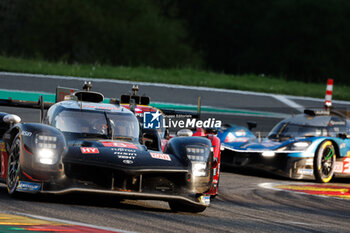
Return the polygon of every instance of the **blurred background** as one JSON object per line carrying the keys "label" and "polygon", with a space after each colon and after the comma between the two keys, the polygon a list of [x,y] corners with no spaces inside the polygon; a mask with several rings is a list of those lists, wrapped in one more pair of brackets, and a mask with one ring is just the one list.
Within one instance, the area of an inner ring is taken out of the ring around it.
{"label": "blurred background", "polygon": [[350,84],[350,59],[350,0],[264,0],[223,0],[219,1],[207,0],[47,0],[0,0],[0,55],[5,56],[39,59],[69,63],[106,64],[116,66],[148,66],[156,68],[192,68],[229,74],[250,74],[271,75],[288,80],[300,80],[308,82],[319,82],[331,77],[337,78],[337,83]]}

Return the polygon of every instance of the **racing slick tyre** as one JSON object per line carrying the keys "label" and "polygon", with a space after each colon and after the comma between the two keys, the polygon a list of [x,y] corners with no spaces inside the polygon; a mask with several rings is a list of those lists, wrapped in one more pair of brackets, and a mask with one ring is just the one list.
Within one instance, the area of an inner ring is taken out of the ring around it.
{"label": "racing slick tyre", "polygon": [[329,182],[332,178],[334,173],[335,163],[336,157],[335,153],[335,149],[331,141],[327,140],[323,142],[322,142],[317,151],[314,157],[314,174],[316,181],[321,183],[325,183]]}
{"label": "racing slick tyre", "polygon": [[196,213],[203,212],[206,208],[206,206],[195,206],[179,202],[175,201],[168,201],[170,209],[174,212],[185,212]]}
{"label": "racing slick tyre", "polygon": [[19,133],[15,138],[10,149],[9,153],[8,162],[8,166],[6,183],[8,191],[9,194],[14,197],[19,195],[16,189],[19,182],[20,170],[20,166],[19,161],[20,157],[21,141],[20,143]]}

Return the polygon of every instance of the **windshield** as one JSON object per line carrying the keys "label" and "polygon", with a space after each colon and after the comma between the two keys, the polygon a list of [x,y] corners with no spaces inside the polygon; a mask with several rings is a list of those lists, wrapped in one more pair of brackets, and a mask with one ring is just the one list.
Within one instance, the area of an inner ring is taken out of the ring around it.
{"label": "windshield", "polygon": [[57,128],[63,132],[76,133],[80,133],[92,136],[100,137],[105,138],[111,138],[113,133],[113,139],[119,139],[134,140],[138,139],[139,135],[139,126],[138,122],[136,118],[133,114],[121,113],[102,112],[92,111],[70,110],[65,110],[57,114],[52,123],[53,126]]}
{"label": "windshield", "polygon": [[269,134],[268,137],[270,139],[287,140],[291,138],[300,137],[322,136],[327,136],[327,131],[326,127],[318,127],[314,126],[302,125],[293,124],[289,122],[281,122],[275,126]]}

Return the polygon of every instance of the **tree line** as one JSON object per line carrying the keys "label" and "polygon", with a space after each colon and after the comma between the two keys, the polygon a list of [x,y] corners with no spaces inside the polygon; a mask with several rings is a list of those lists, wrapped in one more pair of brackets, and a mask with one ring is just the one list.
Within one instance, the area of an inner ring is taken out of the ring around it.
{"label": "tree line", "polygon": [[251,73],[277,76],[289,80],[301,80],[309,82],[320,82],[332,77],[339,83],[350,84],[350,64],[348,56],[350,52],[350,0],[223,0],[219,1],[207,0],[39,0],[2,0],[0,8],[0,52],[4,55],[46,59],[52,61],[61,61],[71,63],[93,63],[132,66],[150,66],[160,68],[174,68],[189,67],[233,74],[242,74]]}

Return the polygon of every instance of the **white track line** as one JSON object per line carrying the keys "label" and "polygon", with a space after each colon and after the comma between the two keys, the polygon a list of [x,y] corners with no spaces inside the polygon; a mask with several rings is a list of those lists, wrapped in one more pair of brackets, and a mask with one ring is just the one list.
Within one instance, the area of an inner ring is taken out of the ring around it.
{"label": "white track line", "polygon": [[284,95],[271,95],[271,97],[272,97],[288,106],[295,109],[300,112],[303,112],[304,108],[303,106],[298,104],[290,99],[288,99],[288,97]]}
{"label": "white track line", "polygon": [[[15,76],[25,77],[32,78],[48,78],[52,79],[71,80],[78,80],[85,81],[90,80],[96,82],[105,82],[121,84],[137,84],[147,86],[153,86],[169,88],[188,89],[193,90],[206,91],[221,92],[225,93],[242,94],[246,94],[258,96],[266,96],[270,97],[275,94],[271,94],[259,92],[247,91],[233,90],[217,88],[202,87],[194,86],[188,86],[176,84],[172,84],[156,83],[136,81],[131,81],[112,79],[95,78],[87,77],[80,77],[66,76],[52,75],[32,74],[22,73],[4,72],[0,72],[0,75]],[[323,99],[317,98],[297,96],[287,95],[280,95],[286,98],[300,99],[303,100],[324,101]],[[350,101],[345,101],[333,100],[334,103],[350,104]]]}

